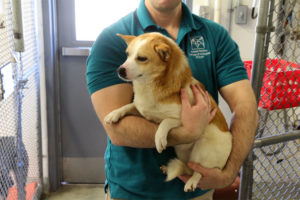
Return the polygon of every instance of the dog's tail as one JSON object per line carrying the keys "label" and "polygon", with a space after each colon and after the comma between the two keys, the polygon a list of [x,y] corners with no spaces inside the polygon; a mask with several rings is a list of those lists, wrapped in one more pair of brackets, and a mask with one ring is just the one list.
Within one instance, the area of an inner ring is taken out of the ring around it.
{"label": "dog's tail", "polygon": [[177,177],[181,175],[191,175],[193,174],[193,170],[188,167],[187,166],[187,165],[180,160],[178,159],[173,159],[168,163],[167,170],[167,176],[166,181],[168,181],[172,180]]}

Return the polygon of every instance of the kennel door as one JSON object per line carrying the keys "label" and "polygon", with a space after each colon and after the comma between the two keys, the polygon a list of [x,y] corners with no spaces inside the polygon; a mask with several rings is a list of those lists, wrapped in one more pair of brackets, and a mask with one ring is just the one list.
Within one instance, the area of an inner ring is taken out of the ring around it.
{"label": "kennel door", "polygon": [[[92,45],[93,41],[89,41],[77,40],[75,8],[76,0],[65,0],[61,1],[57,1],[58,42],[59,56],[60,113],[61,133],[62,169],[62,182],[73,183],[104,183],[105,179],[104,170],[104,154],[106,146],[106,134],[96,115],[91,103],[91,100],[87,90],[85,74],[86,70],[86,60],[89,53],[89,50]],[[80,1],[88,4],[89,1]]]}

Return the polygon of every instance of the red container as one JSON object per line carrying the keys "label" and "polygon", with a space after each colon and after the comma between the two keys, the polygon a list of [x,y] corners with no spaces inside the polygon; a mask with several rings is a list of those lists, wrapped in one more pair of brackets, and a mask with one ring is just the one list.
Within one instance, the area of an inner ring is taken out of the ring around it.
{"label": "red container", "polygon": [[[281,109],[293,107],[300,107],[300,64],[289,62],[285,60],[273,59],[266,59],[266,68],[263,79],[263,82],[260,94],[261,96],[259,104],[259,107],[270,110]],[[252,61],[244,61],[245,67],[248,73],[249,79],[251,79]]]}

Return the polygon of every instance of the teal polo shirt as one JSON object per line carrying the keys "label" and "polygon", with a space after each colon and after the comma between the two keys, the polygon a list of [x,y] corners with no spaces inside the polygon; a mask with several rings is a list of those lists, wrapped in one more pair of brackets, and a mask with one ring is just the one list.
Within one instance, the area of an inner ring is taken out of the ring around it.
{"label": "teal polo shirt", "polygon": [[[114,146],[108,137],[108,141],[105,156],[106,166],[105,164],[106,182],[109,187],[112,198],[117,198],[135,200],[142,200],[146,199],[153,200],[181,200],[190,199],[201,195],[206,192],[198,189],[194,192],[184,192],[184,184],[179,178],[169,182],[165,182],[166,177],[160,170],[160,166],[167,164],[170,159],[176,156],[173,148],[168,148],[162,154],[158,154],[156,149],[146,149]],[[203,83],[212,96],[218,101],[218,89],[234,82],[248,78],[236,44],[230,37],[225,29],[221,26],[209,20],[193,15],[185,4],[183,3],[182,7],[183,11],[183,16],[176,43],[182,48],[188,58],[191,69],[194,77]],[[130,35],[138,35],[149,32],[159,32],[170,37],[166,30],[156,25],[152,20],[144,4],[144,0],[141,0],[140,4],[136,11],[129,14],[102,31],[93,46],[87,61],[87,86],[90,94],[103,88],[116,84],[125,83],[118,76],[116,70],[126,59],[126,45],[124,41],[116,35],[118,33]]]}

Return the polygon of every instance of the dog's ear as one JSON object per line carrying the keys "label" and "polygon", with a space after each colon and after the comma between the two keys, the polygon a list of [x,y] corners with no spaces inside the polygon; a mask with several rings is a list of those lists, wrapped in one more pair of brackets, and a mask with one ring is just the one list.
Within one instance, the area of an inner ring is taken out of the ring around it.
{"label": "dog's ear", "polygon": [[170,48],[167,44],[163,43],[156,45],[154,47],[155,50],[163,61],[168,61],[170,57]]}
{"label": "dog's ear", "polygon": [[130,35],[123,35],[118,33],[117,36],[121,37],[127,44],[128,45],[135,37],[136,39],[136,36]]}

